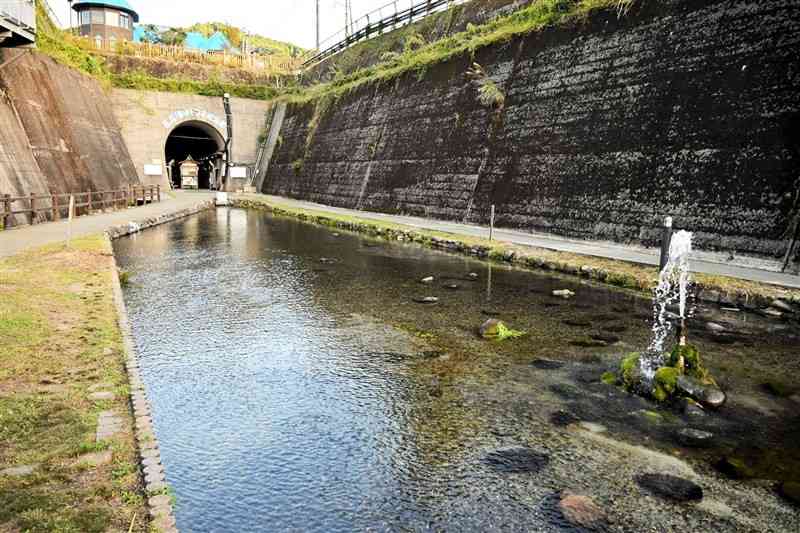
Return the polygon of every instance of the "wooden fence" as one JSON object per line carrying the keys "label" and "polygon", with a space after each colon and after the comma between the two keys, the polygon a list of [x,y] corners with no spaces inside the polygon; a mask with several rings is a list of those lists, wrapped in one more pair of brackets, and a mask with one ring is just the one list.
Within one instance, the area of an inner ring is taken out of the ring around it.
{"label": "wooden fence", "polygon": [[134,186],[124,189],[108,191],[95,191],[67,194],[34,195],[12,197],[10,194],[0,195],[0,221],[4,230],[16,226],[16,215],[26,215],[29,224],[58,220],[69,217],[70,197],[74,197],[75,216],[86,215],[99,210],[118,209],[161,201],[161,193],[159,184],[152,186]]}
{"label": "wooden fence", "polygon": [[302,58],[274,57],[270,55],[246,54],[234,54],[224,51],[206,51],[188,48],[181,45],[168,45],[145,42],[115,41],[74,36],[77,45],[91,52],[103,54],[166,59],[173,61],[225,66],[258,72],[275,73],[288,73],[296,70],[302,66]]}

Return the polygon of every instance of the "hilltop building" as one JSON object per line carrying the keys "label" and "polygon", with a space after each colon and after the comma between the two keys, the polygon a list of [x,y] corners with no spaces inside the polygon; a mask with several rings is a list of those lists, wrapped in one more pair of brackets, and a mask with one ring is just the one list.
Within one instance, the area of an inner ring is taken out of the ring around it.
{"label": "hilltop building", "polygon": [[77,26],[79,35],[94,39],[100,44],[105,41],[112,44],[118,41],[132,41],[134,36],[134,24],[139,21],[139,15],[127,0],[77,0],[72,3],[72,9],[78,13],[78,22]]}

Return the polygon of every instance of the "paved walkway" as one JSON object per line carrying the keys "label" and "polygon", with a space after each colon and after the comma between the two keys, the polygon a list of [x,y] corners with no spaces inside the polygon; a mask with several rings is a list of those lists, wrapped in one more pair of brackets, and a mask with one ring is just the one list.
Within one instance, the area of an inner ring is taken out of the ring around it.
{"label": "paved walkway", "polygon": [[[148,205],[111,212],[74,218],[72,225],[72,237],[76,238],[101,233],[110,227],[161,215],[190,207],[196,204],[213,198],[213,193],[202,191],[196,192],[174,191],[175,198],[170,198],[168,194],[162,194],[162,201]],[[67,232],[67,221],[54,222],[21,227],[7,231],[0,231],[0,257],[10,256],[28,248],[32,248],[65,241]]]}
{"label": "paved walkway", "polygon": [[[513,230],[495,228],[495,240],[516,244],[650,265],[658,265],[658,250],[606,242],[574,240],[543,234],[534,234]],[[213,193],[201,191],[197,192],[174,191],[175,199],[164,195],[162,202],[119,211],[77,218],[73,221],[72,236],[79,237],[100,233],[110,227],[184,209],[206,200],[213,198]],[[488,237],[488,228],[481,226],[414,217],[361,211],[266,195],[237,195],[242,198],[250,196],[299,208],[311,209],[397,223],[416,228],[477,237]],[[736,265],[724,262],[725,255],[698,252],[691,262],[692,270],[699,273],[725,276],[800,289],[800,276],[768,270],[776,263],[755,260],[755,266]],[[8,231],[0,231],[0,257],[13,255],[25,249],[65,241],[67,223],[62,221],[18,228]]]}
{"label": "paved walkway", "polygon": [[[494,238],[499,241],[591,256],[622,260],[641,264],[659,265],[659,250],[618,244],[609,242],[574,240],[546,234],[535,234],[513,230],[495,228]],[[238,197],[259,197],[269,201],[299,208],[318,210],[347,215],[402,224],[421,229],[439,231],[462,235],[488,238],[488,227],[415,217],[361,211],[350,209],[333,207],[309,202],[265,195],[238,195]],[[694,272],[724,276],[800,289],[800,276],[771,271],[777,263],[755,259],[752,266],[732,264],[725,262],[727,255],[704,252],[698,252],[693,255],[691,267]]]}

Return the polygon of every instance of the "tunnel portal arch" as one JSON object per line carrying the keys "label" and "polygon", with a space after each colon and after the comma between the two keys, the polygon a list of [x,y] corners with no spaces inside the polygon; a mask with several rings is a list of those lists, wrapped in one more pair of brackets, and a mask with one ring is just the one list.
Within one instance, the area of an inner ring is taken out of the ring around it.
{"label": "tunnel portal arch", "polygon": [[219,186],[224,159],[225,141],[223,134],[211,123],[196,119],[189,119],[174,125],[166,136],[163,147],[164,159],[168,172],[168,176],[175,188],[180,188],[180,163],[190,157],[200,165],[198,179],[198,189],[213,189]]}

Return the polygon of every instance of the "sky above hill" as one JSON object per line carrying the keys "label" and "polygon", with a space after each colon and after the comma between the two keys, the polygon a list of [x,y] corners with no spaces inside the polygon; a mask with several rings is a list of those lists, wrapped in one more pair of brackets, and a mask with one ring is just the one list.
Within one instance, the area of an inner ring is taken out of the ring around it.
{"label": "sky above hill", "polygon": [[[141,23],[171,26],[188,26],[194,23],[216,21],[225,22],[273,39],[291,42],[305,48],[312,48],[315,43],[315,0],[128,0],[139,13]],[[345,0],[320,0],[321,38],[325,39],[345,27]],[[393,4],[392,0],[352,0],[354,18],[388,4]],[[70,24],[70,11],[68,0],[48,0],[63,27]],[[407,8],[414,0],[397,0],[398,9]],[[384,15],[391,14],[388,9]]]}

